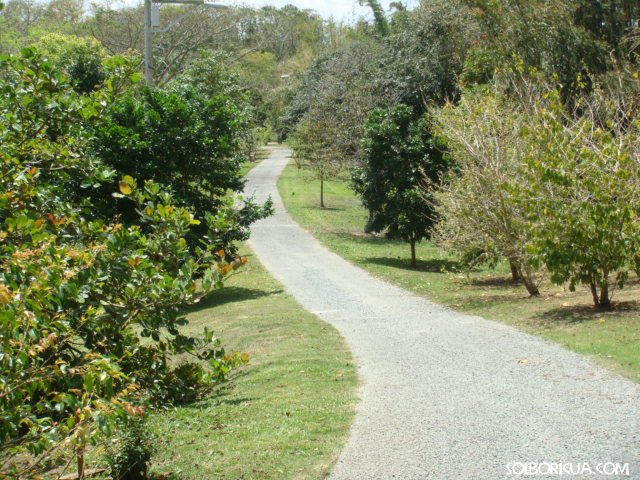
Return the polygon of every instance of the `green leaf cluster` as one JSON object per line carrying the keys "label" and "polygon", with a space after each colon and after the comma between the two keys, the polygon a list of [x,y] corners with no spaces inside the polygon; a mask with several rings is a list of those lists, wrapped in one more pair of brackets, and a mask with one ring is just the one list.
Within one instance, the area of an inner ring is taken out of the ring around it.
{"label": "green leaf cluster", "polygon": [[[216,250],[221,238],[236,227],[236,212],[226,206],[218,210],[210,230],[201,235],[197,248],[187,249],[187,239],[201,222],[190,205],[179,202],[167,188],[149,179],[139,183],[130,175],[119,176],[96,155],[91,146],[92,127],[109,107],[115,84],[107,81],[103,90],[85,96],[76,91],[75,84],[33,49],[27,48],[18,56],[0,56],[0,220],[0,440],[6,453],[1,469],[19,478],[27,478],[46,466],[39,459],[52,457],[56,451],[74,446],[79,457],[86,444],[113,430],[119,420],[144,414],[144,405],[191,400],[205,388],[224,380],[232,367],[247,361],[243,355],[227,352],[209,331],[199,338],[184,336],[179,328],[186,323],[185,308],[213,289],[222,287],[223,280],[247,260],[230,258],[225,252]],[[92,200],[94,192],[117,179],[111,199],[126,204],[132,216],[127,224],[117,217],[109,218]],[[13,456],[30,452],[35,462],[12,462]],[[177,355],[189,355],[193,360],[179,365],[170,360]]]}

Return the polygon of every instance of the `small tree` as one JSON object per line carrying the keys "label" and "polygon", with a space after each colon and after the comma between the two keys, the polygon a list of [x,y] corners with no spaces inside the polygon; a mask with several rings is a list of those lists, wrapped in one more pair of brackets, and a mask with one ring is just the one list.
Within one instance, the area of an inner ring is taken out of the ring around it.
{"label": "small tree", "polygon": [[622,288],[630,270],[636,267],[640,245],[640,148],[640,125],[637,120],[630,123],[628,115],[620,115],[620,108],[608,109],[615,113],[617,119],[604,122],[594,112],[603,112],[601,99],[581,103],[578,114],[567,114],[560,102],[556,91],[551,107],[542,111],[529,134],[531,143],[536,147],[527,158],[526,167],[527,183],[522,192],[522,206],[527,209],[533,228],[533,251],[551,272],[551,280],[557,283],[569,282],[571,291],[579,284],[586,284],[590,288],[595,306],[599,308],[611,308],[611,287]]}
{"label": "small tree", "polygon": [[411,107],[404,105],[397,105],[388,110],[378,109],[373,111],[366,124],[364,142],[364,165],[354,174],[354,189],[362,198],[364,206],[369,210],[369,220],[366,226],[366,232],[385,232],[388,237],[403,239],[411,245],[411,266],[416,267],[416,243],[425,238],[433,224],[433,212],[428,204],[426,208],[421,188],[425,177],[432,183],[436,183],[447,168],[447,163],[442,154],[433,147],[433,138],[429,133],[424,119],[416,119]]}
{"label": "small tree", "polygon": [[518,203],[512,192],[525,181],[519,171],[525,149],[522,132],[529,119],[516,103],[509,100],[498,91],[487,94],[468,92],[464,95],[458,105],[448,104],[437,114],[436,132],[447,146],[456,166],[436,196],[436,207],[440,221],[436,228],[436,237],[439,243],[448,249],[457,252],[469,267],[484,263],[495,264],[501,257],[509,260],[514,280],[521,280],[531,297],[539,295],[535,274],[534,259],[527,250],[530,233],[527,224],[526,211]]}
{"label": "small tree", "polygon": [[335,151],[335,146],[331,141],[328,134],[331,131],[328,123],[319,118],[312,119],[307,116],[298,126],[291,140],[291,145],[298,165],[306,164],[313,173],[313,178],[320,182],[320,208],[326,208],[324,198],[324,184],[325,180],[333,178],[339,174],[343,168],[343,164],[340,160]]}

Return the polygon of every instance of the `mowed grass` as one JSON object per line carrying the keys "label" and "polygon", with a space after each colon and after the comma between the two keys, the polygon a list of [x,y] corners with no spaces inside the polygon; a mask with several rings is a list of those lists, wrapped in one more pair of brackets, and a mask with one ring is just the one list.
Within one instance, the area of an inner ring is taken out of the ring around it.
{"label": "mowed grass", "polygon": [[246,352],[250,355],[250,363],[242,368],[225,388],[201,402],[152,415],[151,428],[158,436],[158,451],[154,457],[152,469],[155,473],[181,479],[320,479],[328,473],[346,439],[354,414],[356,399],[357,374],[347,346],[335,329],[301,308],[249,253],[249,264],[241,273],[229,279],[225,287],[201,302],[198,309],[189,314],[189,329],[198,333],[206,326],[214,330],[228,349]]}
{"label": "mowed grass", "polygon": [[422,242],[417,249],[419,265],[415,270],[409,267],[410,252],[408,244],[362,233],[368,213],[344,181],[325,182],[325,210],[319,208],[319,183],[309,179],[292,164],[285,169],[278,183],[279,190],[287,209],[294,219],[333,251],[377,276],[432,300],[459,310],[503,322],[560,344],[579,353],[591,355],[603,364],[636,381],[640,381],[640,288],[637,278],[628,287],[615,293],[616,309],[610,312],[600,312],[593,309],[590,293],[584,287],[573,293],[544,281],[541,286],[542,298],[530,299],[524,287],[511,283],[508,264],[499,265],[494,269],[481,269],[471,272],[464,272],[454,258],[428,242]]}

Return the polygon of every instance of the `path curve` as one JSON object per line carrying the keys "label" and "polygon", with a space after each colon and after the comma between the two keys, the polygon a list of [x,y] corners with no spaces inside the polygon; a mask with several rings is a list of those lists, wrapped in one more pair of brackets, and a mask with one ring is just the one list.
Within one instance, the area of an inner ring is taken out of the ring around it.
{"label": "path curve", "polygon": [[[507,477],[507,464],[514,462],[587,462],[595,470],[600,462],[629,463],[630,478],[640,478],[640,386],[594,365],[590,360],[550,343],[498,323],[452,311],[378,279],[327,250],[285,212],[275,184],[289,158],[288,148],[271,148],[270,156],[249,173],[245,192],[260,201],[272,196],[277,214],[254,225],[250,244],[264,265],[304,307],[336,327],[352,347],[361,378],[360,401],[348,441],[331,475],[331,479],[495,479]],[[527,358],[526,366],[517,362]]]}

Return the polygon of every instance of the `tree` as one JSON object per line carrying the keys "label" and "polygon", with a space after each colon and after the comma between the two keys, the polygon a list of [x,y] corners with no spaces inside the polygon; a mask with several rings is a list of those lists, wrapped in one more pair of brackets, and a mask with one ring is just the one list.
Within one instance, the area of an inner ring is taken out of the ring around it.
{"label": "tree", "polygon": [[580,91],[579,76],[585,81],[592,75],[602,73],[609,69],[607,46],[575,21],[576,2],[571,0],[560,0],[556,1],[534,0],[523,2],[472,0],[463,0],[471,9],[481,29],[479,37],[469,52],[461,79],[462,85],[490,84],[496,71],[511,67],[515,63],[523,62],[526,68],[534,68],[544,73],[549,81],[562,85],[564,99],[569,100]]}
{"label": "tree", "polygon": [[[126,92],[114,101],[105,112],[104,120],[96,125],[94,131],[93,152],[120,175],[130,174],[136,178],[145,178],[171,188],[179,205],[190,208],[204,216],[204,212],[216,212],[227,204],[226,198],[229,191],[240,192],[244,186],[240,172],[243,136],[248,126],[246,114],[238,98],[233,99],[221,93],[206,96],[198,90],[206,85],[196,87],[181,83],[166,89],[143,87]],[[247,200],[242,207],[237,206],[236,219],[238,227],[234,234],[219,237],[230,241],[217,245],[231,253],[235,252],[232,240],[242,240],[248,237],[247,225],[271,212],[270,202],[261,207]],[[107,217],[118,213],[126,224],[136,217],[126,203],[114,204],[110,199],[109,187],[104,187],[100,193],[100,200],[95,203]],[[197,238],[211,229],[207,217],[193,229],[198,235],[190,238],[190,246],[196,246]]]}
{"label": "tree", "polygon": [[458,78],[462,73],[467,53],[471,46],[478,36],[477,22],[467,9],[458,1],[435,0],[423,3],[412,12],[399,12],[393,17],[390,34],[383,40],[384,49],[388,52],[385,58],[381,61],[380,72],[375,78],[381,85],[381,89],[390,97],[391,104],[400,103],[412,106],[417,114],[428,111],[433,103],[440,104],[458,95]]}
{"label": "tree", "polygon": [[522,137],[531,117],[527,111],[494,87],[491,92],[471,91],[465,93],[458,104],[449,103],[436,114],[436,134],[446,146],[455,166],[447,176],[443,185],[435,196],[438,219],[435,236],[439,243],[447,249],[458,253],[466,264],[471,267],[484,263],[495,264],[501,257],[509,260],[514,280],[521,280],[530,295],[539,296],[535,268],[535,259],[529,254],[530,230],[526,211],[518,202],[513,192],[522,186],[525,181],[520,170],[527,147]]}
{"label": "tree", "polygon": [[[604,309],[611,308],[611,292],[615,286],[622,288],[628,277],[628,272],[637,267],[640,233],[640,152],[638,148],[640,136],[640,126],[636,120],[629,124],[625,104],[611,104],[609,98],[599,98],[597,89],[593,97],[580,99],[577,112],[565,110],[556,91],[549,109],[541,110],[539,121],[532,125],[529,141],[536,147],[526,156],[526,184],[522,192],[522,204],[527,210],[532,226],[532,250],[551,273],[551,280],[557,283],[568,282],[571,291],[579,284],[586,284],[590,289],[595,307]],[[616,114],[604,124],[596,114],[603,111],[602,100],[607,104],[604,109]]]}
{"label": "tree", "polygon": [[362,198],[364,206],[369,210],[369,220],[366,228],[366,232],[384,232],[390,238],[399,238],[409,243],[411,247],[411,266],[416,267],[416,243],[427,237],[434,222],[433,212],[425,204],[421,189],[425,179],[433,183],[438,182],[440,177],[447,169],[447,162],[443,155],[435,147],[426,127],[425,119],[416,119],[411,107],[404,105],[397,105],[387,110],[377,109],[372,112],[365,126],[364,151],[364,162],[362,168],[356,171],[354,178],[354,189]]}
{"label": "tree", "polygon": [[[384,94],[377,83],[370,80],[378,74],[378,60],[382,57],[381,46],[372,40],[358,40],[350,43],[337,51],[317,59],[299,87],[289,106],[283,122],[296,140],[291,144],[295,151],[303,147],[302,140],[307,137],[313,142],[315,136],[321,136],[322,140],[316,143],[315,148],[323,147],[325,157],[332,159],[337,166],[352,167],[358,164],[362,158],[361,140],[364,132],[364,125],[368,115],[374,108],[386,105]],[[307,136],[296,130],[295,124],[299,124],[298,130],[306,129]]]}
{"label": "tree", "polygon": [[106,77],[105,69],[103,64],[106,59],[106,53],[100,43],[94,39],[87,37],[79,37],[52,33],[44,36],[38,41],[37,46],[40,52],[47,57],[54,67],[69,75],[77,91],[81,93],[88,93],[92,91],[104,81]]}
{"label": "tree", "polygon": [[325,180],[332,179],[336,177],[343,168],[343,165],[333,153],[334,146],[330,138],[326,138],[329,131],[329,123],[326,119],[316,118],[312,120],[307,118],[300,123],[290,142],[298,165],[306,165],[313,173],[314,178],[320,181],[320,185],[319,200],[320,208],[326,208],[324,197],[324,184]]}

